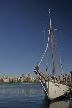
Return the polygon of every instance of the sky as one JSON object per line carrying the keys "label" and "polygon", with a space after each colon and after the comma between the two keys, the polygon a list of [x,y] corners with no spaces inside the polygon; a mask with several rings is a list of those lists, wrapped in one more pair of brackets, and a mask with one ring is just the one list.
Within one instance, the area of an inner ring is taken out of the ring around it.
{"label": "sky", "polygon": [[[50,29],[46,27],[49,27],[49,20],[48,13],[49,7],[51,10],[51,16],[52,20],[53,28],[61,28],[61,30],[56,32],[55,33],[57,41],[58,46],[60,49],[60,53],[62,60],[62,61],[64,68],[65,73],[69,73],[72,69],[72,1],[70,0],[0,0],[0,75],[19,76],[20,76],[24,73],[25,74],[31,74],[34,76],[35,76],[33,70],[37,63],[38,62],[39,62],[44,52],[46,46],[47,38],[48,34],[46,33],[44,37],[43,30],[48,29]],[[49,61],[48,63],[49,73],[52,73],[51,61],[50,57],[51,59],[50,53],[49,56],[46,55],[39,69],[44,72],[46,67],[47,61]],[[60,74],[60,71],[57,66],[59,62],[58,62],[56,66],[57,69],[57,73]],[[57,63],[58,59],[57,54],[56,53],[55,60]]]}

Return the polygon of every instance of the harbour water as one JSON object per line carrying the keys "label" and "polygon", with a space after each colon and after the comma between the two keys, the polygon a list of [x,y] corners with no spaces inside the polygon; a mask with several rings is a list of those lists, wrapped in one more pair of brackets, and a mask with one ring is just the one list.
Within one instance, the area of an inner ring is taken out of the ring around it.
{"label": "harbour water", "polygon": [[70,100],[64,100],[55,102],[51,102],[49,105],[47,98],[46,100],[44,92],[40,84],[0,84],[0,108],[68,108],[69,104],[70,104]]}

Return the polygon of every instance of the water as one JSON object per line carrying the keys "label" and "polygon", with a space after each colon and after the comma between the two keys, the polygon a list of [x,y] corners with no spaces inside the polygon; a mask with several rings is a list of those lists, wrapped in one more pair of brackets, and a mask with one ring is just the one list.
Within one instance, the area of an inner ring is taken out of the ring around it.
{"label": "water", "polygon": [[65,108],[67,108],[68,105],[69,107],[69,100],[65,101],[63,101],[53,102],[49,104],[47,98],[46,100],[44,92],[40,84],[0,84],[0,108],[64,108],[65,105]]}

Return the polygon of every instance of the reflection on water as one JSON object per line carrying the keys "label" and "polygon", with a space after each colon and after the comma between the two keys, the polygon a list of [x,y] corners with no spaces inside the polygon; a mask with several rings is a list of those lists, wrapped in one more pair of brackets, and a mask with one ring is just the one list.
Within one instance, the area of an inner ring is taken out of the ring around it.
{"label": "reflection on water", "polygon": [[3,85],[1,83],[0,88],[0,96],[3,95],[7,94],[10,95],[8,94],[13,95],[18,95],[29,96],[27,97],[31,96],[35,96],[33,95],[40,96],[44,95],[44,93],[42,89],[40,89],[40,85],[34,85],[36,84],[30,85],[32,84],[20,84],[22,85],[18,84],[17,85],[15,84],[10,85],[10,84]]}
{"label": "reflection on water", "polygon": [[40,84],[0,84],[0,108],[67,108],[68,105],[69,107],[69,100],[65,100],[65,99],[61,101],[48,103],[47,97],[46,99],[45,96],[43,89]]}
{"label": "reflection on water", "polygon": [[36,108],[40,108],[42,103],[42,101],[44,97],[44,92],[40,84],[0,84],[0,108],[3,108],[1,107],[6,108],[33,108],[31,107]]}
{"label": "reflection on water", "polygon": [[68,108],[69,106],[69,99],[66,103],[66,101],[61,101],[55,102],[50,104],[50,108]]}
{"label": "reflection on water", "polygon": [[61,100],[57,101],[53,101],[49,103],[47,98],[45,97],[43,101],[43,108],[69,108],[70,103],[70,99],[69,96],[66,100],[65,98]]}

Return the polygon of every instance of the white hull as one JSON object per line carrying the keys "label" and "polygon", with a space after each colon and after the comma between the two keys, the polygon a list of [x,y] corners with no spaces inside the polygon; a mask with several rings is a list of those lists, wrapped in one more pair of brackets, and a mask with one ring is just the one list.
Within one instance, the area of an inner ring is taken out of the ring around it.
{"label": "white hull", "polygon": [[50,82],[48,83],[49,82],[45,82],[45,90],[46,90],[48,94],[48,98],[51,100],[55,99],[56,98],[64,95],[67,91],[67,86],[65,85],[60,84],[48,81]]}

